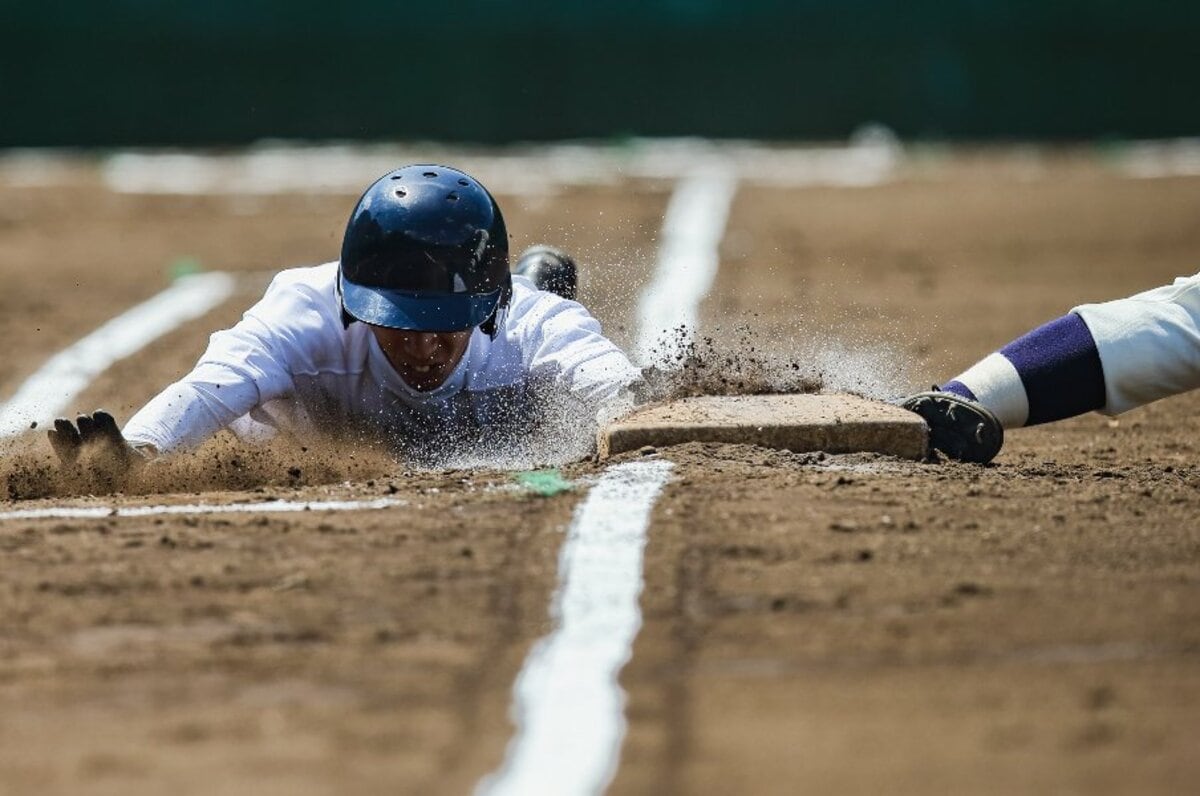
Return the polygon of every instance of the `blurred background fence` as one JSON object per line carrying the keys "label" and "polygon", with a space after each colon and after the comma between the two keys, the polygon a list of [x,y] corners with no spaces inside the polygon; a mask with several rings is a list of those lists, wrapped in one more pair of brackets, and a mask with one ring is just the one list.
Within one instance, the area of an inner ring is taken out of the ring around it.
{"label": "blurred background fence", "polygon": [[1195,0],[908,0],[465,0],[337,3],[308,0],[104,0],[34,3],[0,0],[0,146],[175,144],[227,144],[267,138],[472,141],[477,142],[670,135],[795,139],[841,138],[866,121],[884,123],[908,139],[1079,139],[1176,136],[1200,133],[1200,3]]}

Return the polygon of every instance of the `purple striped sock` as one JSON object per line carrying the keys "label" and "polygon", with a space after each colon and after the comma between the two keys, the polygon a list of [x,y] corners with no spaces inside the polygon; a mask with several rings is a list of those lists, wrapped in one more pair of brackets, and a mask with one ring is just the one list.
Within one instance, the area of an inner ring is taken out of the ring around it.
{"label": "purple striped sock", "polygon": [[1009,343],[998,352],[1011,362],[1018,372],[1028,397],[1029,415],[1026,425],[1034,425],[1066,418],[1103,408],[1107,399],[1102,364],[1092,335],[1083,319],[1072,312],[1046,324]]}
{"label": "purple striped sock", "polygon": [[943,392],[953,393],[969,400],[976,401],[978,400],[973,392],[963,383],[957,380],[953,380],[938,388]]}

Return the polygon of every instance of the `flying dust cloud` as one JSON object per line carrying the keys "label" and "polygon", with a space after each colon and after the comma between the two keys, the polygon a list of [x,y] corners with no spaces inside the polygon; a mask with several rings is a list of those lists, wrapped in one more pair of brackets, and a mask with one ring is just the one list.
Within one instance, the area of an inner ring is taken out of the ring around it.
{"label": "flying dust cloud", "polygon": [[836,335],[826,330],[803,329],[799,324],[783,338],[763,334],[752,321],[742,321],[696,339],[684,328],[663,337],[654,360],[659,363],[644,370],[646,385],[639,395],[645,401],[663,401],[702,395],[747,395],[793,393],[845,392],[879,400],[890,400],[902,395],[911,383],[909,357],[897,348],[869,338],[856,339],[851,326],[841,328]]}

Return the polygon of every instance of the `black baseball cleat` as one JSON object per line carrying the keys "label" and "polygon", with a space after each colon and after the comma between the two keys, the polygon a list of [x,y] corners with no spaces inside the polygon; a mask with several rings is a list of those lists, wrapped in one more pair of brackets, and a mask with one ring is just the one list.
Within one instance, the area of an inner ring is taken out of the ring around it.
{"label": "black baseball cleat", "polygon": [[900,402],[901,407],[917,414],[924,419],[930,430],[930,448],[956,460],[983,464],[992,460],[999,452],[1003,444],[1003,427],[995,416],[986,408],[980,404],[955,394],[936,391],[916,393]]}
{"label": "black baseball cleat", "polygon": [[514,273],[527,277],[541,290],[554,293],[563,298],[575,300],[577,290],[577,269],[574,260],[562,250],[546,245],[538,245],[525,250],[518,259],[514,268]]}

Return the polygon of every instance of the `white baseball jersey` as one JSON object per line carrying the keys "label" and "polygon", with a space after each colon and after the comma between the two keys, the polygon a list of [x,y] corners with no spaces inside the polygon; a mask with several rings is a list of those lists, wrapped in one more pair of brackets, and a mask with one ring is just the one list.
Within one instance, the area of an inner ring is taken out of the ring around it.
{"label": "white baseball jersey", "polygon": [[258,439],[284,431],[324,430],[365,434],[417,453],[423,446],[494,441],[498,437],[522,432],[548,393],[579,405],[578,415],[591,422],[597,409],[641,376],[623,352],[602,335],[600,325],[581,304],[536,289],[526,277],[513,276],[513,296],[494,339],[475,328],[461,361],[442,385],[427,392],[413,389],[394,370],[366,323],[343,326],[336,288],[337,262],[314,267],[286,270],[277,275],[264,296],[233,328],[215,333],[193,371],[157,395],[128,422],[123,433],[133,445],[153,444],[161,453],[194,448],[224,427],[244,438]]}
{"label": "white baseball jersey", "polygon": [[1072,310],[1084,320],[1095,341],[1103,368],[1107,399],[1103,413],[1117,414],[1165,397],[1200,388],[1200,273],[1190,277],[1177,278],[1174,283],[1126,298],[1099,304],[1082,305]]}

